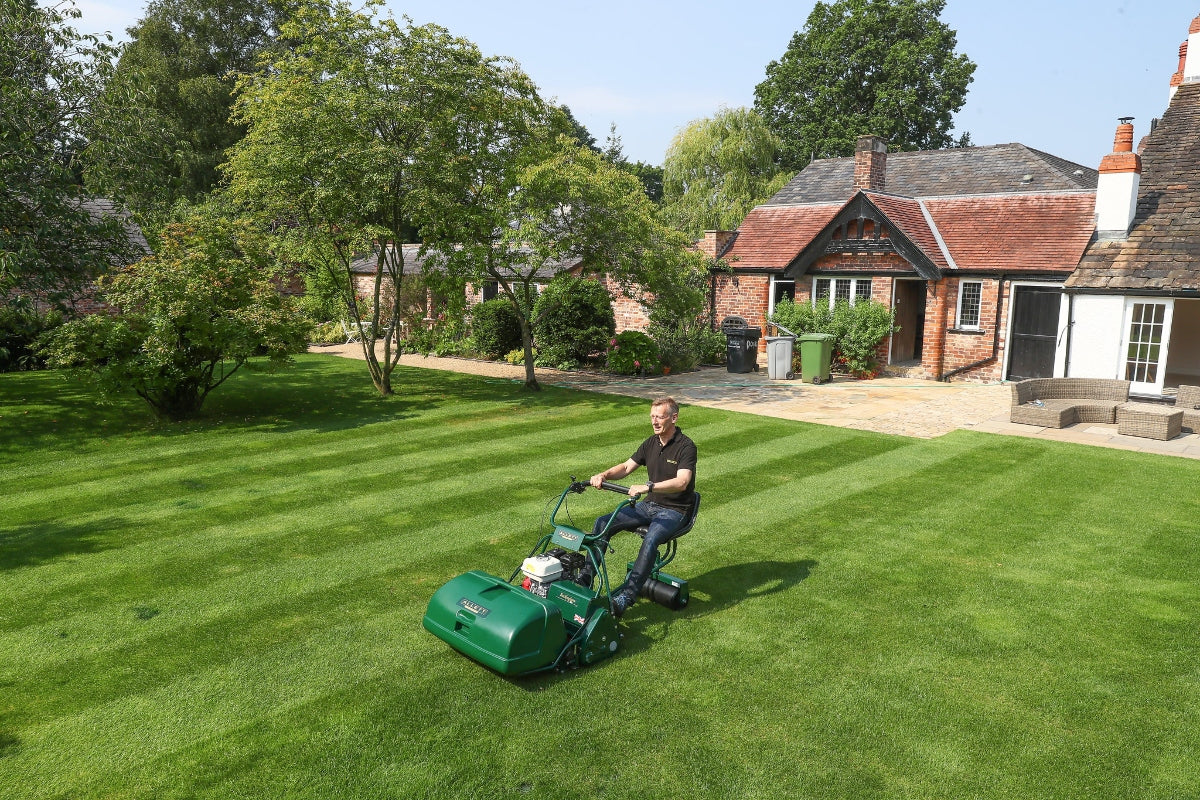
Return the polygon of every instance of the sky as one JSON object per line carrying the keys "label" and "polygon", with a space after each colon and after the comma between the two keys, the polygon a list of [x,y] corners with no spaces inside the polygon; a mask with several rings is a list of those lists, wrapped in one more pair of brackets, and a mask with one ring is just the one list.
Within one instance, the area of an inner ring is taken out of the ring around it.
{"label": "sky", "polygon": [[[764,79],[767,64],[783,55],[794,32],[802,29],[815,3],[810,0],[614,0],[603,4],[550,0],[389,0],[392,13],[420,24],[434,22],[476,43],[485,54],[513,57],[538,85],[543,95],[567,106],[602,145],[614,123],[627,159],[660,165],[673,138],[689,122],[712,115],[722,107],[753,106],[755,86]],[[1111,151],[1118,117],[1134,116],[1135,140],[1149,132],[1151,120],[1166,111],[1170,77],[1178,67],[1178,49],[1200,9],[1200,0],[947,0],[941,19],[958,34],[957,50],[978,65],[964,105],[955,118],[955,135],[969,131],[974,145],[1020,143],[1093,168]],[[111,32],[118,41],[128,38],[124,30],[142,17],[145,0],[76,0],[83,17],[75,26],[82,32]]]}

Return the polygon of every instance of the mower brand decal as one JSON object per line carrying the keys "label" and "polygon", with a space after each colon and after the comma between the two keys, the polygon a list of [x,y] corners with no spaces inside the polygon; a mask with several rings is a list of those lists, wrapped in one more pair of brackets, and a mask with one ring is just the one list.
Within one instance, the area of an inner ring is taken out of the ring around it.
{"label": "mower brand decal", "polygon": [[557,599],[561,600],[568,603],[573,606],[577,606],[578,602],[576,598],[565,592],[560,589],[557,595]]}
{"label": "mower brand decal", "polygon": [[480,617],[486,617],[490,612],[491,610],[478,604],[465,597],[459,600],[458,605]]}
{"label": "mower brand decal", "polygon": [[571,542],[575,542],[579,540],[579,537],[575,534],[568,531],[562,528],[558,528],[556,531],[556,535],[561,539]]}

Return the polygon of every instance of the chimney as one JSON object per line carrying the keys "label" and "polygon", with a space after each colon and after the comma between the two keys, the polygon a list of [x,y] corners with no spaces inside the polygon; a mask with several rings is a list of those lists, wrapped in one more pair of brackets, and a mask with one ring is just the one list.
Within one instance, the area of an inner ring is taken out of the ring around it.
{"label": "chimney", "polygon": [[1136,210],[1141,170],[1141,158],[1133,150],[1133,132],[1132,117],[1122,117],[1116,131],[1113,152],[1103,158],[1100,165],[1095,207],[1097,233],[1102,238],[1123,238],[1127,235]]}
{"label": "chimney", "polygon": [[736,231],[714,230],[703,231],[703,236],[696,244],[696,248],[703,254],[712,260],[721,256],[735,236]]}
{"label": "chimney", "polygon": [[1179,45],[1179,61],[1177,70],[1171,77],[1169,85],[1169,94],[1168,105],[1173,98],[1178,88],[1184,81],[1184,73],[1188,48],[1188,42],[1186,41]]}
{"label": "chimney", "polygon": [[854,159],[854,188],[866,191],[885,191],[887,144],[882,138],[872,135],[864,135],[857,139]]}

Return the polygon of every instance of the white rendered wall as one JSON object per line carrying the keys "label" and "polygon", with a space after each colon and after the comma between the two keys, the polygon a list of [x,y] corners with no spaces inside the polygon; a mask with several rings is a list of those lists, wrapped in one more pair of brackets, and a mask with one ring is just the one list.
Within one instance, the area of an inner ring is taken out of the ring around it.
{"label": "white rendered wall", "polygon": [[1106,173],[1099,176],[1096,198],[1096,228],[1098,232],[1128,232],[1136,210],[1136,201],[1141,177],[1137,172]]}
{"label": "white rendered wall", "polygon": [[1121,378],[1121,346],[1124,336],[1125,314],[1125,298],[1121,296],[1075,295],[1073,307],[1074,326],[1070,334],[1071,342],[1067,377],[1107,378]]}

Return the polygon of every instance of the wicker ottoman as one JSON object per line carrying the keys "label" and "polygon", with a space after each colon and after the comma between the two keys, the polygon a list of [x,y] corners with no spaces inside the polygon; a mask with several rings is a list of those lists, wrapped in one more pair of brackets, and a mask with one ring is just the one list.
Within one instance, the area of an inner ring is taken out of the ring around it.
{"label": "wicker ottoman", "polygon": [[1183,412],[1172,407],[1154,404],[1129,402],[1120,405],[1117,410],[1118,433],[1122,434],[1169,441],[1179,435],[1181,431]]}

